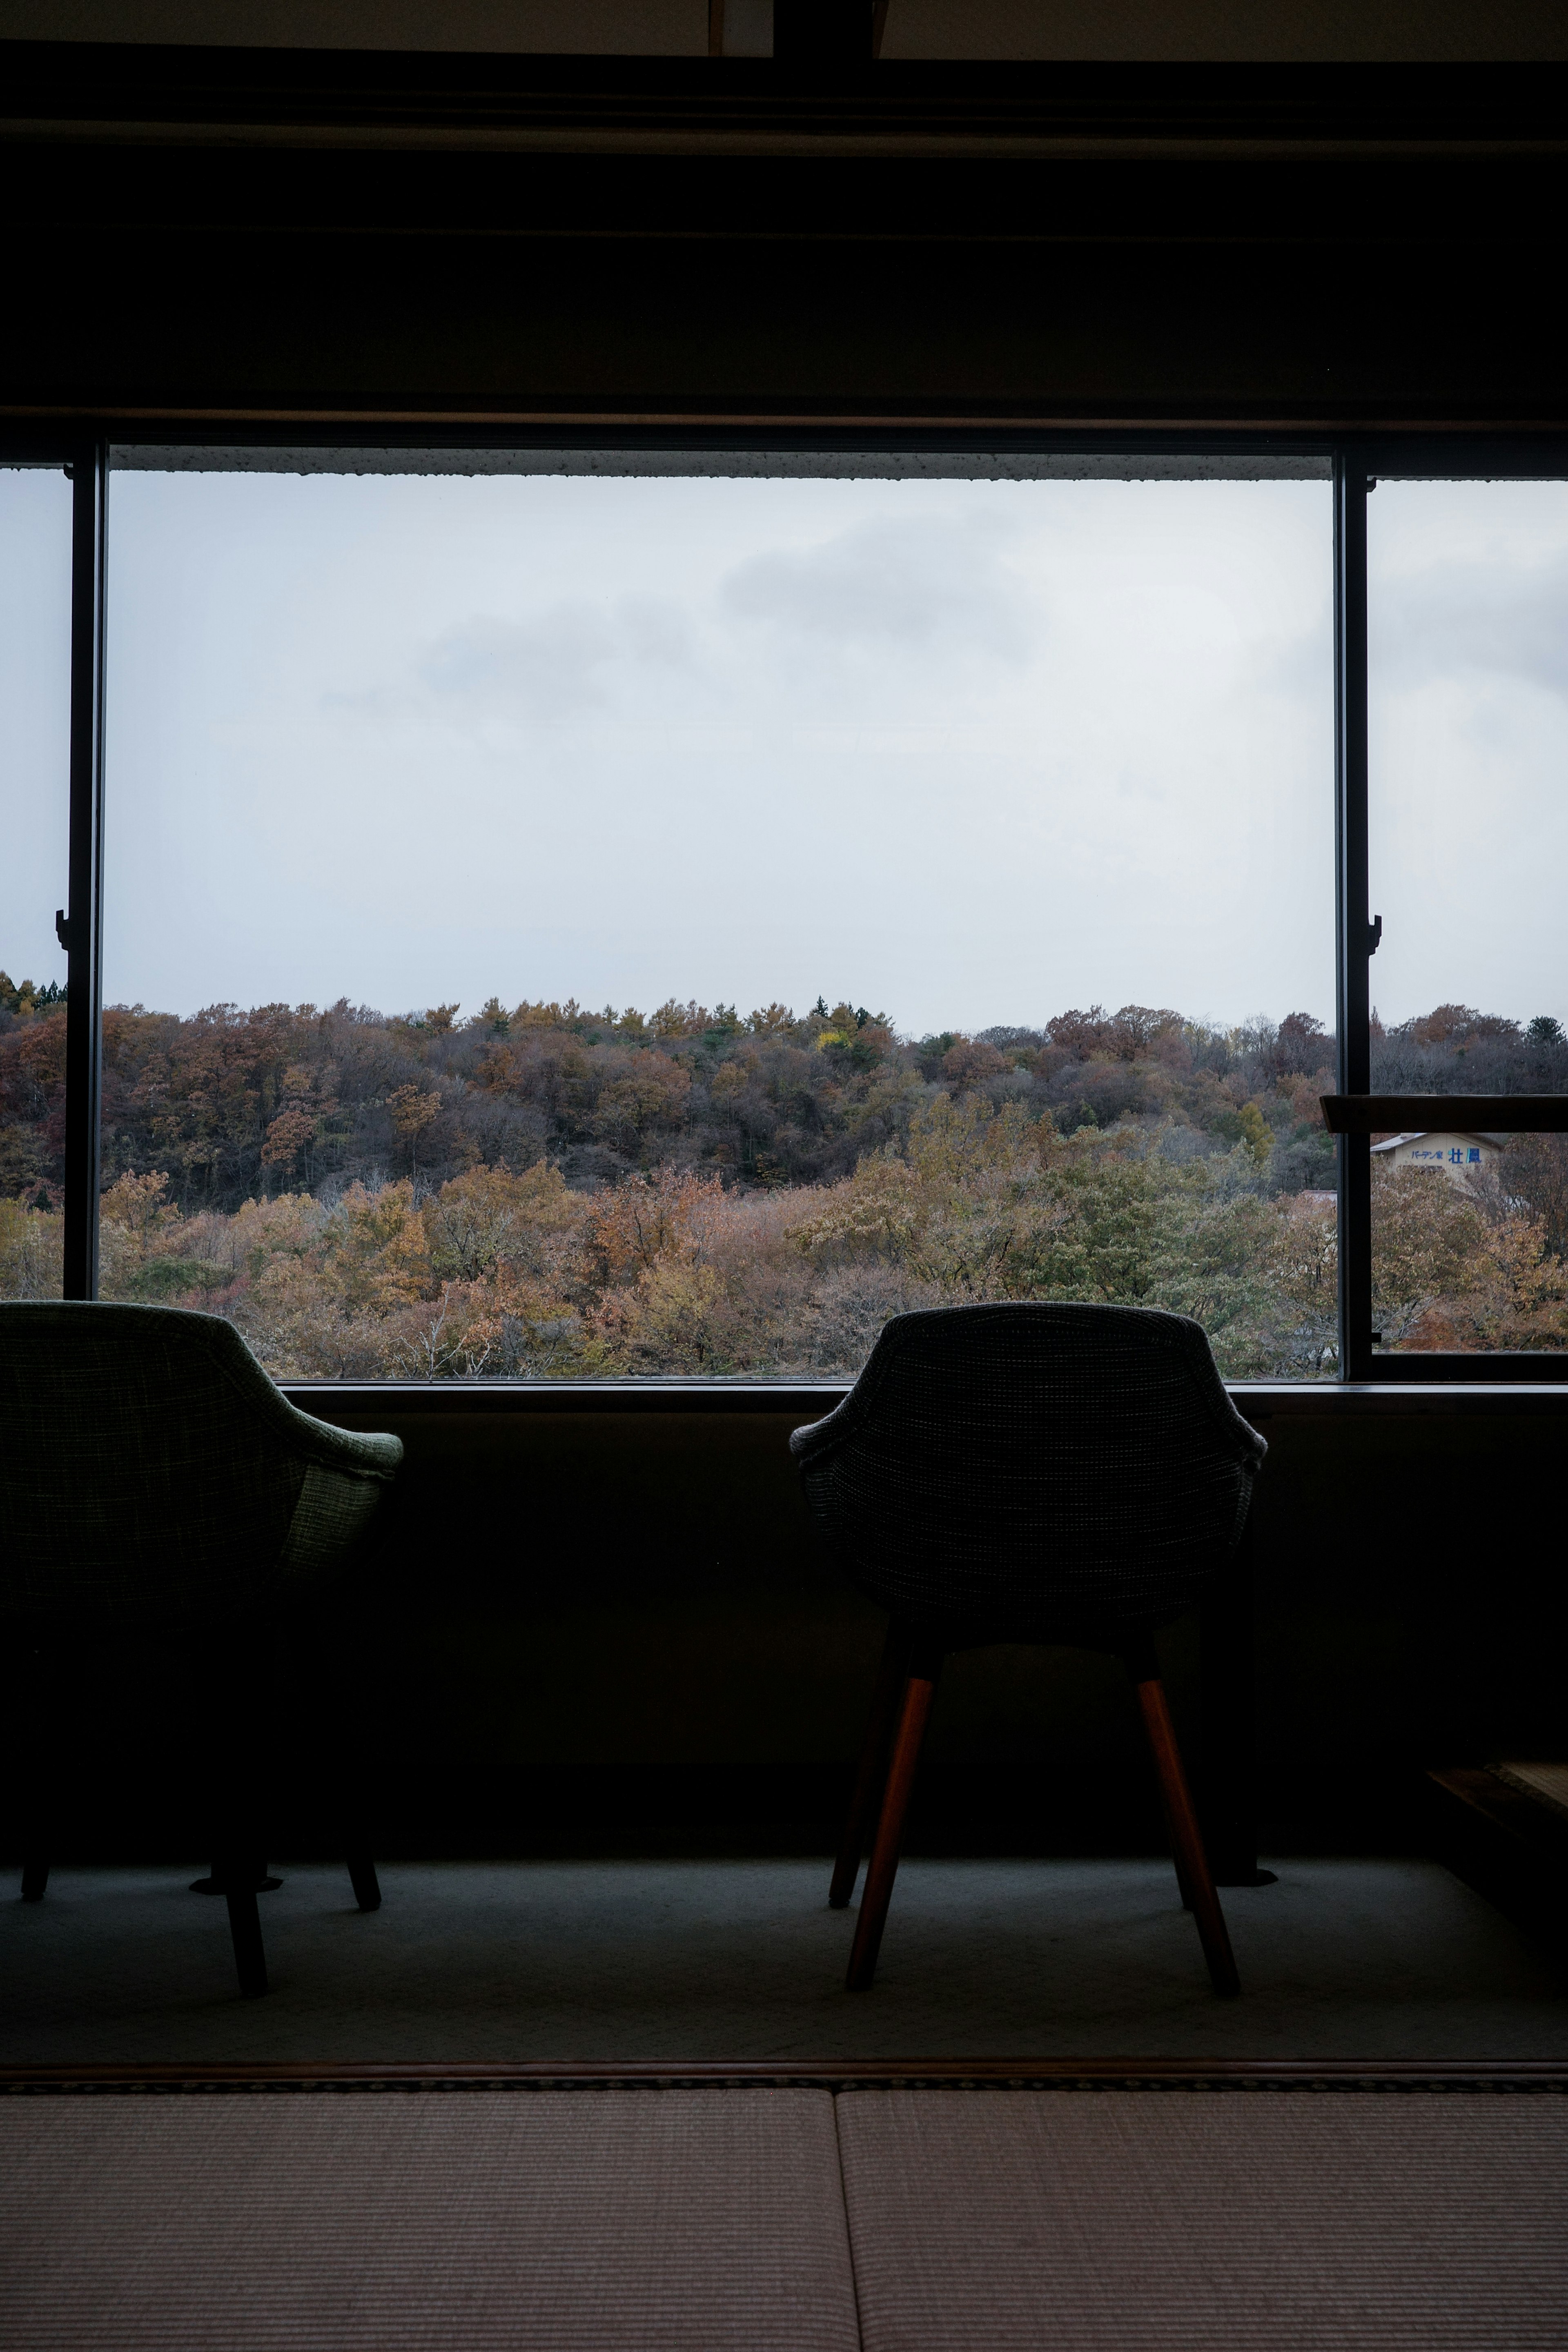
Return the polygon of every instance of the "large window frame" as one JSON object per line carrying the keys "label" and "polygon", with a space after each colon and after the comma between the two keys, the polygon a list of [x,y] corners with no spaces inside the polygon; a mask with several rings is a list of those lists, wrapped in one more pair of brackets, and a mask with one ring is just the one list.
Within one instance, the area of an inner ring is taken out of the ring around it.
{"label": "large window frame", "polygon": [[[374,449],[383,457],[431,446],[473,454],[568,446],[604,453],[722,448],[810,461],[847,451],[962,456],[1011,450],[1021,456],[1084,459],[1133,476],[1142,463],[1200,470],[1231,462],[1317,461],[1332,478],[1338,1094],[1324,1109],[1339,1138],[1339,1387],[1568,1384],[1568,1353],[1377,1354],[1373,1336],[1370,1135],[1389,1115],[1370,1094],[1371,961],[1378,939],[1369,895],[1367,495],[1377,478],[1540,480],[1568,478],[1568,440],[1378,433],[1352,439],[1268,434],[947,434],[773,435],[673,433],[467,434],[445,426],[437,434],[333,432],[333,449]],[[6,436],[0,462],[61,466],[73,482],[70,680],[68,904],[59,924],[68,956],[64,1297],[89,1301],[98,1295],[101,1070],[105,697],[109,491],[115,446],[201,447],[268,455],[322,446],[328,436],[241,431],[111,432],[104,426],[63,436]],[[1509,1097],[1510,1125],[1521,1130],[1568,1131],[1568,1098]],[[501,1383],[376,1383],[402,1391],[415,1386],[483,1408],[486,1391],[521,1387],[562,1398],[562,1382]],[[621,1395],[633,1389],[734,1398],[731,1381],[616,1381]],[[1409,1098],[1436,1120],[1445,1098]],[[746,1386],[760,1406],[773,1383]]]}

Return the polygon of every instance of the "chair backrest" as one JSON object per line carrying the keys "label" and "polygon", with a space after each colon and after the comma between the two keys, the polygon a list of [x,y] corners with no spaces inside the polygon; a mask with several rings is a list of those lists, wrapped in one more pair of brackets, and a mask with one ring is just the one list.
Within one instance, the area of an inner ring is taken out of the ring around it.
{"label": "chair backrest", "polygon": [[966,1626],[975,1638],[1047,1640],[1152,1626],[1176,1617],[1225,1565],[1241,1537],[1265,1444],[1230,1403],[1202,1328],[1187,1318],[1153,1310],[1087,1305],[1009,1304],[940,1309],[895,1317],[885,1327],[851,1394],[824,1421],[795,1432],[791,1441],[816,1520],[845,1574],[909,1623],[934,1633]]}
{"label": "chair backrest", "polygon": [[[220,1318],[186,1311],[107,1304],[22,1302],[0,1305],[0,1615],[102,1640],[116,1631],[216,1622],[258,1605],[288,1570],[291,1550],[314,1566],[356,1513],[335,1500],[335,1489],[384,1482],[401,1450],[395,1440],[353,1437],[297,1411],[281,1396],[233,1327]],[[303,1494],[311,1508],[295,1518]]]}

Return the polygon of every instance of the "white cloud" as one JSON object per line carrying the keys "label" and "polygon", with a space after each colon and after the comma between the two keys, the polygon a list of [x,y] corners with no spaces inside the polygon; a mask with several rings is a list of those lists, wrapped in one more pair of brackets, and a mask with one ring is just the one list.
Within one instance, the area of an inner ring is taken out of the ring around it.
{"label": "white cloud", "polygon": [[1558,697],[1568,698],[1568,555],[1567,551],[1557,561],[1523,570],[1478,562],[1442,565],[1412,580],[1387,583],[1371,639],[1373,656],[1387,684],[1405,687],[1475,671],[1525,680]]}
{"label": "white cloud", "polygon": [[950,664],[955,653],[977,650],[994,660],[1022,661],[1038,628],[1024,583],[1007,567],[1004,551],[1016,535],[1006,518],[993,511],[949,519],[882,520],[859,525],[805,550],[768,550],[739,564],[722,582],[721,595],[729,611],[747,621],[771,623],[782,630],[884,655],[892,646]]}
{"label": "white cloud", "polygon": [[688,653],[689,626],[681,607],[668,600],[629,596],[613,607],[583,603],[552,604],[526,624],[479,614],[443,633],[418,665],[420,677],[438,699],[453,706],[503,707],[525,720],[557,721],[576,713],[623,705],[637,685],[637,671],[650,665],[679,666]]}

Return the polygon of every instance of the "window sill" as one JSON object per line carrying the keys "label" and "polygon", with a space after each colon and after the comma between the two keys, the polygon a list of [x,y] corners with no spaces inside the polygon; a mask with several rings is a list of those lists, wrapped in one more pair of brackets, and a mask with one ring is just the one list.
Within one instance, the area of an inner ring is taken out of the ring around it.
{"label": "window sill", "polygon": [[[339,1411],[359,1417],[382,1412],[395,1414],[778,1414],[802,1421],[826,1416],[848,1391],[849,1383],[645,1378],[585,1381],[285,1381],[279,1384],[289,1402],[329,1420]],[[1524,1381],[1345,1383],[1326,1381],[1226,1383],[1237,1406],[1247,1418],[1477,1415],[1568,1411],[1568,1383]]]}

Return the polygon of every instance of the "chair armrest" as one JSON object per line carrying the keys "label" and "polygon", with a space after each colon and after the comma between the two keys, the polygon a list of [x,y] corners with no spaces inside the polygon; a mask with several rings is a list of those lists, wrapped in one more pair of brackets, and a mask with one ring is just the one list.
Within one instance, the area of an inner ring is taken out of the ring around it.
{"label": "chair armrest", "polygon": [[789,1434],[789,1449],[797,1467],[803,1469],[815,1460],[835,1449],[849,1433],[860,1414],[849,1412],[856,1398],[853,1390],[822,1420],[798,1427]]}
{"label": "chair armrest", "polygon": [[405,1449],[402,1439],[390,1433],[363,1433],[342,1429],[290,1406],[289,1410],[309,1425],[312,1461],[321,1466],[390,1481],[404,1459]]}
{"label": "chair armrest", "polygon": [[[249,1408],[269,1423],[281,1443],[310,1464],[324,1470],[390,1482],[405,1455],[402,1441],[393,1433],[350,1432],[321,1420],[289,1402],[234,1327],[222,1318],[202,1316],[200,1320],[211,1327],[205,1334],[217,1370],[244,1398]],[[189,1313],[184,1321],[199,1319]]]}

